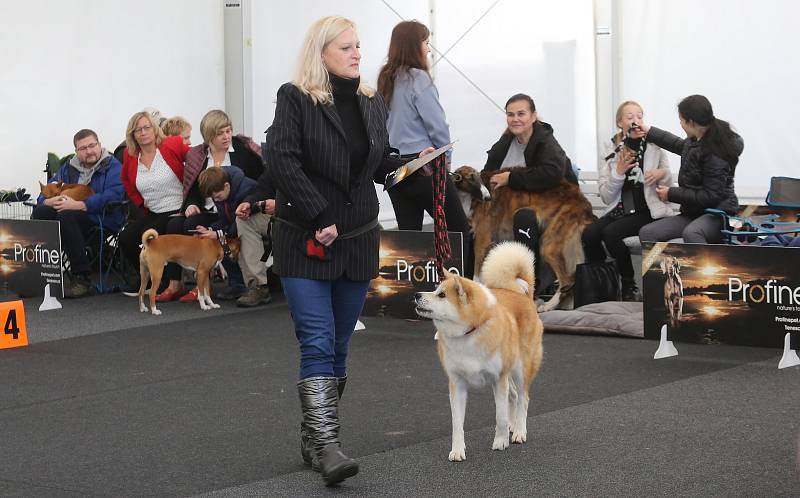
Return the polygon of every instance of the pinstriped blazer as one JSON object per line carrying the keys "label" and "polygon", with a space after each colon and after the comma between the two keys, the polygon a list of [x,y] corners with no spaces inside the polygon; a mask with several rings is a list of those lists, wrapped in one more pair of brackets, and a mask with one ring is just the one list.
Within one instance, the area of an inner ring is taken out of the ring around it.
{"label": "pinstriped blazer", "polygon": [[343,125],[334,105],[316,104],[291,83],[286,83],[278,90],[275,117],[266,134],[266,171],[262,178],[271,180],[276,190],[276,216],[306,229],[278,222],[273,225],[274,272],[280,276],[327,280],[336,279],[344,275],[353,280],[368,280],[377,276],[379,261],[378,255],[380,235],[377,227],[357,237],[335,241],[329,248],[331,257],[326,262],[305,256],[305,241],[318,229],[335,224],[340,235],[366,225],[378,216],[379,207],[373,179],[382,182],[388,172],[401,165],[400,161],[389,156],[386,107],[379,93],[370,98],[358,93],[358,101],[370,147],[365,166],[357,176],[351,179],[349,163],[350,155]]}

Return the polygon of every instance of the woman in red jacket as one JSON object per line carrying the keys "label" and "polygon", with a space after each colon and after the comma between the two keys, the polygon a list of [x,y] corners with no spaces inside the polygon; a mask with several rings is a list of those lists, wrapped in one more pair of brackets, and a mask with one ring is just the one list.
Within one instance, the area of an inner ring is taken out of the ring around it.
{"label": "woman in red jacket", "polygon": [[[184,198],[182,183],[185,157],[189,148],[179,136],[165,137],[160,127],[154,123],[151,116],[146,112],[138,112],[131,117],[128,123],[126,134],[126,148],[123,152],[122,182],[131,201],[139,210],[140,216],[126,226],[120,235],[119,242],[122,251],[134,268],[139,269],[139,247],[144,230],[154,228],[160,233],[165,233],[168,221],[173,214],[180,213]],[[165,269],[164,280],[179,280],[181,269],[177,264],[170,264]]]}

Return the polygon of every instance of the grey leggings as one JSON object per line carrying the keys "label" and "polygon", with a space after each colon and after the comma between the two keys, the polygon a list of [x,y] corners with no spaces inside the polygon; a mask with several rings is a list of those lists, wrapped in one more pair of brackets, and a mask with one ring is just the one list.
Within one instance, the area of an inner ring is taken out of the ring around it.
{"label": "grey leggings", "polygon": [[639,233],[640,240],[652,242],[667,241],[677,238],[682,238],[687,243],[696,243],[717,244],[722,243],[722,221],[719,216],[711,214],[704,214],[694,219],[683,215],[670,216],[657,220],[642,227]]}

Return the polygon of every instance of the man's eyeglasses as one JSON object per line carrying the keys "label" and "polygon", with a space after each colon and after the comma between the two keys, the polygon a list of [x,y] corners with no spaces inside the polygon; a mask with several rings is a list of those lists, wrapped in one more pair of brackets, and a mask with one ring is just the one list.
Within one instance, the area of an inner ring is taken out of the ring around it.
{"label": "man's eyeglasses", "polygon": [[141,134],[141,133],[150,131],[153,127],[152,125],[146,125],[141,127],[135,128],[133,129],[134,134]]}
{"label": "man's eyeglasses", "polygon": [[96,142],[77,148],[76,149],[77,152],[82,152],[86,151],[90,149],[93,149],[99,145],[98,142]]}

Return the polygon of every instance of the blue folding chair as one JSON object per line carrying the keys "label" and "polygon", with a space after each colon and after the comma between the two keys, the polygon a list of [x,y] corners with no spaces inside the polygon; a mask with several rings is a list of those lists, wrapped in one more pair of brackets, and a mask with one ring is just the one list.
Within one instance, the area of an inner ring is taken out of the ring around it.
{"label": "blue folding chair", "polygon": [[755,243],[769,235],[800,235],[800,179],[787,177],[771,177],[770,188],[765,201],[766,205],[776,209],[781,212],[771,214],[734,216],[717,209],[705,209],[707,213],[716,214],[722,218],[723,227],[721,231],[725,243],[738,245]]}

